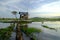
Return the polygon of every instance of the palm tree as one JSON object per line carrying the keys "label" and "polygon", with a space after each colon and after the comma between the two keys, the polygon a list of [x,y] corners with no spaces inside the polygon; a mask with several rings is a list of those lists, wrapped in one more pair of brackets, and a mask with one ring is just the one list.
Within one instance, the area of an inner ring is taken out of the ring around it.
{"label": "palm tree", "polygon": [[17,19],[17,15],[16,17],[17,11],[12,11],[12,14],[15,15],[16,20]]}

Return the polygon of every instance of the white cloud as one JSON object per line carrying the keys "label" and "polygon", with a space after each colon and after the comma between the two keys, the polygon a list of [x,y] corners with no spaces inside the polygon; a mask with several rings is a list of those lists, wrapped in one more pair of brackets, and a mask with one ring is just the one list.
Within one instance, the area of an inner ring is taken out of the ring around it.
{"label": "white cloud", "polygon": [[2,3],[4,5],[9,5],[15,3],[22,1],[23,0],[6,0],[8,1],[3,2],[5,1],[1,2],[0,3]]}
{"label": "white cloud", "polygon": [[31,4],[36,3],[38,3],[46,0],[29,0],[30,5]]}
{"label": "white cloud", "polygon": [[23,8],[26,7],[20,4],[18,4],[24,0],[6,0],[8,1],[3,2],[5,1],[0,2],[1,6],[0,7],[0,11],[4,11],[3,12],[7,10],[8,10],[12,11],[13,10],[19,11],[19,9],[23,11],[24,11]]}
{"label": "white cloud", "polygon": [[46,1],[44,0],[39,0],[42,1]]}
{"label": "white cloud", "polygon": [[40,8],[40,6],[37,8],[29,11],[32,12],[60,12],[60,1],[58,1],[56,2],[51,3],[41,6]]}

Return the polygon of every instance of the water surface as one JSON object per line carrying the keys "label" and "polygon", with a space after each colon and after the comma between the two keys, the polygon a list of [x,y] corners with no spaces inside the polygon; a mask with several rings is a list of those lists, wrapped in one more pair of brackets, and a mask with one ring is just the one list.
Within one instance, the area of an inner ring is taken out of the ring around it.
{"label": "water surface", "polygon": [[[56,22],[49,22],[49,21],[48,22],[44,22],[43,25],[46,25],[52,28],[55,28],[56,30],[51,30],[51,29],[48,29],[41,26],[42,24],[41,22],[33,22],[34,23],[28,24],[29,27],[34,27],[35,28],[41,29],[43,31],[39,34],[40,39],[39,40],[41,39],[41,40],[60,40],[60,21],[56,21]],[[56,31],[57,30],[57,31]],[[37,37],[38,37],[38,36]]]}
{"label": "water surface", "polygon": [[9,26],[11,24],[9,23],[0,23],[0,28],[5,28]]}
{"label": "water surface", "polygon": [[[30,27],[32,27],[37,28],[42,30],[42,32],[40,33],[36,33],[37,40],[60,40],[60,21],[55,21],[57,22],[44,22],[43,25],[46,25],[52,28],[55,28],[57,31],[45,28],[41,26],[43,24],[40,22],[33,22],[30,24],[27,25]],[[9,26],[11,24],[9,23],[0,23],[0,28],[5,28]]]}

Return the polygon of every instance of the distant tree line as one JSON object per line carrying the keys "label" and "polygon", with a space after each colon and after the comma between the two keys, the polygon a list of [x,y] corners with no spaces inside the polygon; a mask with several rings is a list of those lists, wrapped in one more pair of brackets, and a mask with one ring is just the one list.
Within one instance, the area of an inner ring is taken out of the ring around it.
{"label": "distant tree line", "polygon": [[35,21],[60,21],[60,18],[45,18],[37,17],[33,17],[35,18],[30,18],[30,20]]}

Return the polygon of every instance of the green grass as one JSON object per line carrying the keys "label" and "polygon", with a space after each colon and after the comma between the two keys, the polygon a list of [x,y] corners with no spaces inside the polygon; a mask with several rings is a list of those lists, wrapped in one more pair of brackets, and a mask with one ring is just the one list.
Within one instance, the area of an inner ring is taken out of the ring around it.
{"label": "green grass", "polygon": [[0,29],[0,40],[9,40],[10,37],[14,27],[14,24],[10,25],[9,27]]}
{"label": "green grass", "polygon": [[37,22],[46,21],[60,21],[60,18],[46,18],[38,17],[34,17],[29,19],[33,21],[33,22]]}
{"label": "green grass", "polygon": [[41,32],[41,30],[36,28],[28,28],[27,31],[27,33],[30,33],[28,34],[36,32]]}
{"label": "green grass", "polygon": [[30,36],[31,35],[34,40],[36,40],[35,34],[34,36],[33,33],[40,33],[41,31],[41,29],[39,29],[31,27],[32,28],[23,28],[23,31],[27,34],[25,35]]}
{"label": "green grass", "polygon": [[50,27],[43,25],[42,24],[43,27],[48,28]]}
{"label": "green grass", "polygon": [[57,30],[54,28],[52,28],[45,25],[41,25],[45,28],[52,29],[53,30]]}
{"label": "green grass", "polygon": [[34,28],[30,27],[32,28],[23,28],[23,31],[27,33],[28,35],[32,33],[39,32],[41,32],[41,29]]}

